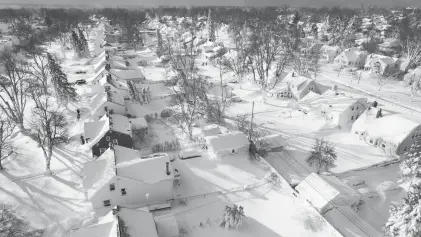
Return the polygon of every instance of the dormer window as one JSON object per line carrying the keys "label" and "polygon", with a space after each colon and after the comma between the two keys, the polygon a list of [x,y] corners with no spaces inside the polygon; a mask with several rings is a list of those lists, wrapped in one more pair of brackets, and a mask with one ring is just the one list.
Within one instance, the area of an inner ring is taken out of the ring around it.
{"label": "dormer window", "polygon": [[114,145],[118,145],[118,140],[117,139],[113,139],[113,143]]}
{"label": "dormer window", "polygon": [[122,195],[126,195],[127,193],[125,188],[123,188],[122,190],[121,188],[121,193]]}
{"label": "dormer window", "polygon": [[115,189],[115,184],[111,184],[109,185],[110,191],[114,191]]}
{"label": "dormer window", "polygon": [[106,136],[106,141],[110,141],[110,139],[111,141],[110,136]]}

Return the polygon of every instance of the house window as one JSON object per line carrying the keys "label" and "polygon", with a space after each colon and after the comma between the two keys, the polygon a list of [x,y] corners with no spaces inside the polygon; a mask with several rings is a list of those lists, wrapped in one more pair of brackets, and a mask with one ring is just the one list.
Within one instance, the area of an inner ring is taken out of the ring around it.
{"label": "house window", "polygon": [[118,145],[118,140],[117,139],[113,139],[113,143],[114,145]]}
{"label": "house window", "polygon": [[110,141],[108,144],[109,147],[112,147],[113,145],[112,141],[111,143]]}
{"label": "house window", "polygon": [[110,136],[106,136],[106,141],[110,141],[110,139],[111,141]]}
{"label": "house window", "polygon": [[105,86],[105,91],[110,91],[110,86]]}
{"label": "house window", "polygon": [[125,188],[121,189],[121,191],[122,195],[126,195],[127,193]]}
{"label": "house window", "polygon": [[104,148],[100,148],[99,151],[100,149],[100,154],[102,154],[107,150]]}
{"label": "house window", "polygon": [[110,191],[114,191],[115,189],[115,184],[111,184],[109,185]]}
{"label": "house window", "polygon": [[351,120],[354,120],[354,116],[353,117],[352,115]]}
{"label": "house window", "polygon": [[370,143],[373,144],[373,140],[369,140]]}
{"label": "house window", "polygon": [[235,153],[235,149],[232,149],[231,153]]}
{"label": "house window", "polygon": [[105,113],[106,112],[108,111],[108,107],[106,105],[104,108]]}
{"label": "house window", "polygon": [[354,107],[351,108],[353,112],[354,108]]}
{"label": "house window", "polygon": [[103,205],[106,207],[111,206],[111,204],[110,200],[105,200],[104,202],[103,200]]}
{"label": "house window", "polygon": [[385,145],[387,144],[383,143],[381,144],[382,148],[385,148],[387,146]]}
{"label": "house window", "polygon": [[378,141],[375,141],[375,144],[373,145],[377,146],[378,145]]}

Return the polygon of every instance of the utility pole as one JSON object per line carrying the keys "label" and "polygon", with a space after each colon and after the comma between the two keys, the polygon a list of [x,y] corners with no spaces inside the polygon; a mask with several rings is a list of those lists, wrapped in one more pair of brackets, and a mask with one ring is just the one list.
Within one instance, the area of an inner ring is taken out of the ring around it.
{"label": "utility pole", "polygon": [[252,103],[252,108],[251,121],[249,133],[249,140],[251,140],[251,135],[253,127],[254,110],[254,100]]}

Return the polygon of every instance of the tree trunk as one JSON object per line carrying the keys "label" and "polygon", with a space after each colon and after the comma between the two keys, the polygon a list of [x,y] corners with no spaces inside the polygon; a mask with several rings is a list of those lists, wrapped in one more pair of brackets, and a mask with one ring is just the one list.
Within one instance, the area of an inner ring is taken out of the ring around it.
{"label": "tree trunk", "polygon": [[3,170],[2,159],[2,151],[0,148],[0,170]]}

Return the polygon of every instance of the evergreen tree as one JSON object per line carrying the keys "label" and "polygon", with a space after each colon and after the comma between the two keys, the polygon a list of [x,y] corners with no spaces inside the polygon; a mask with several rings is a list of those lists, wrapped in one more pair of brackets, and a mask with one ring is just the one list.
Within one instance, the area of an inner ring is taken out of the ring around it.
{"label": "evergreen tree", "polygon": [[75,52],[79,57],[80,53],[80,49],[79,44],[80,46],[80,41],[78,36],[76,32],[73,29],[71,34],[72,40],[72,45]]}
{"label": "evergreen tree", "polygon": [[209,8],[208,17],[208,33],[209,41],[214,42],[215,42],[215,25],[212,18],[211,10]]}
{"label": "evergreen tree", "polygon": [[68,100],[75,100],[77,94],[73,86],[68,82],[67,75],[62,71],[61,67],[55,60],[53,56],[49,53],[47,53],[48,62],[48,66],[51,74],[51,80],[53,85],[56,92],[57,97],[62,101],[68,102]]}
{"label": "evergreen tree", "polygon": [[337,155],[333,145],[329,142],[324,140],[325,139],[316,139],[316,142],[310,155],[306,160],[309,165],[316,168],[318,174],[323,169],[321,168],[328,169],[334,166],[334,162],[336,161],[337,157]]}
{"label": "evergreen tree", "polygon": [[163,48],[162,36],[159,29],[158,31],[157,29],[157,52],[156,52],[159,58],[162,54]]}
{"label": "evergreen tree", "polygon": [[87,57],[89,52],[88,45],[88,43],[86,39],[82,30],[80,29],[78,29],[79,35],[79,42],[78,46],[79,50],[79,55],[82,57]]}
{"label": "evergreen tree", "polygon": [[390,236],[397,237],[417,237],[421,236],[421,181],[421,177],[417,177],[412,180],[407,195],[400,204],[396,205],[392,205],[390,209],[390,216],[385,226],[386,233]]}
{"label": "evergreen tree", "polygon": [[417,176],[421,176],[421,138],[417,138],[415,142],[411,146],[409,150],[405,155],[400,165],[400,175],[402,180],[405,181],[411,180],[413,178]]}

